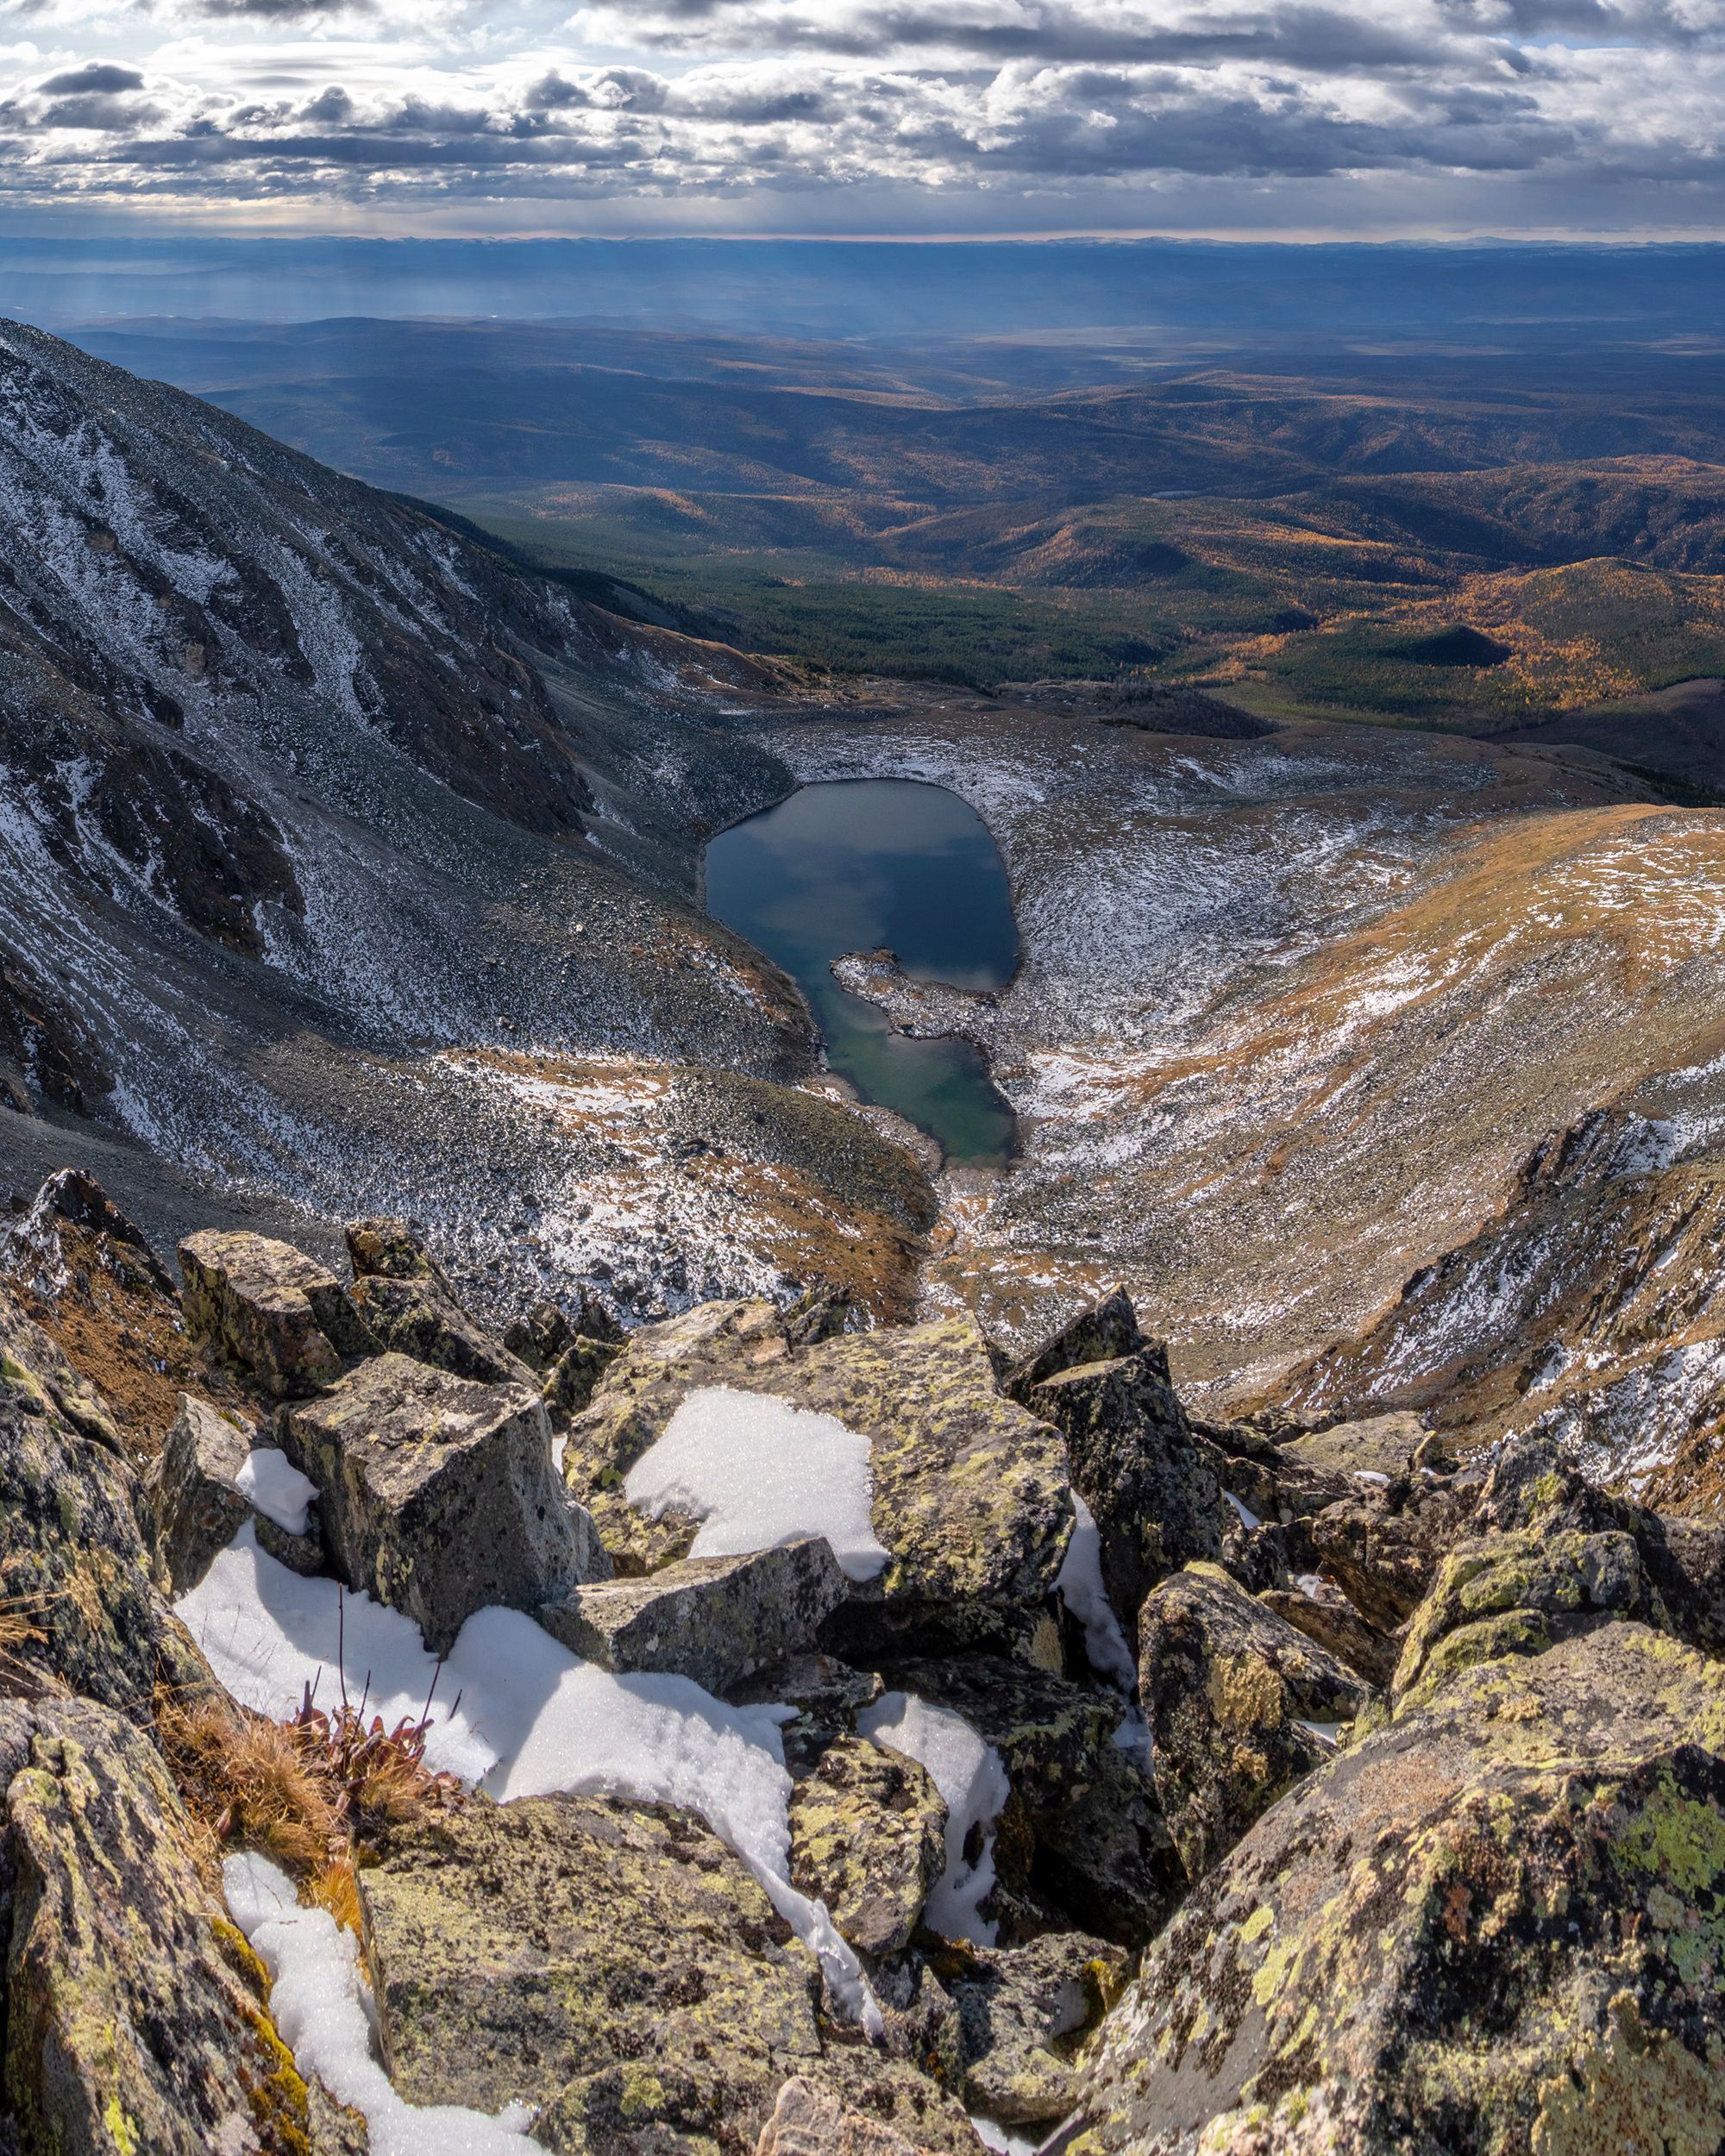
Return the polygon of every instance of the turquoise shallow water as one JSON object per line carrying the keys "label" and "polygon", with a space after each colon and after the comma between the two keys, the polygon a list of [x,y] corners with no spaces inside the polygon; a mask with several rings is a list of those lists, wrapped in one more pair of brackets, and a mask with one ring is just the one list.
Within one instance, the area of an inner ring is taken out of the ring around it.
{"label": "turquoise shallow water", "polygon": [[880,1010],[840,988],[830,972],[831,960],[850,951],[890,948],[911,976],[973,990],[1000,989],[1012,978],[1019,952],[1009,886],[994,838],[969,805],[945,788],[906,780],[876,780],[814,784],[712,839],[706,854],[707,909],[768,956],[798,982],[822,1028],[831,1066],[869,1101],[892,1107],[937,1138],[953,1162],[999,1165],[1013,1145],[1013,1118],[973,1045],[958,1040],[914,1040],[895,1032]]}

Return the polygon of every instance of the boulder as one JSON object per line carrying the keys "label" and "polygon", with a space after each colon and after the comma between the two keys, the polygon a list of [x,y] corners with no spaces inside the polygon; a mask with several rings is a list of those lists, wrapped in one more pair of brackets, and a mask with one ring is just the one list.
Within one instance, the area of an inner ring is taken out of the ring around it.
{"label": "boulder", "polygon": [[395,1218],[373,1218],[350,1222],[345,1233],[354,1275],[352,1299],[380,1346],[483,1384],[531,1383],[535,1372],[463,1309],[442,1270],[411,1224]]}
{"label": "boulder", "polygon": [[1322,1430],[1294,1437],[1283,1445],[1283,1456],[1306,1466],[1350,1475],[1377,1475],[1389,1482],[1404,1478],[1413,1471],[1415,1457],[1430,1435],[1421,1418],[1408,1411],[1397,1411],[1330,1426]]}
{"label": "boulder", "polygon": [[1076,1367],[1147,1354],[1165,1384],[1170,1380],[1165,1345],[1147,1340],[1140,1330],[1134,1307],[1124,1290],[1117,1289],[1075,1316],[1030,1354],[1007,1367],[1000,1379],[1000,1390],[1027,1405],[1030,1393],[1038,1386],[1062,1372]]}
{"label": "boulder", "polygon": [[[141,1724],[148,1720],[157,1683],[199,1690],[214,1683],[204,1660],[160,1595],[139,1528],[133,1479],[106,1438],[88,1433],[105,1422],[88,1390],[58,1377],[59,1352],[0,1289],[7,1346],[0,1363],[0,1521],[3,1521],[3,1625],[0,1625],[0,1687],[29,1694],[70,1690],[104,1703]],[[73,1422],[59,1404],[66,1398],[79,1405],[80,1421]]]}
{"label": "boulder", "polygon": [[564,1603],[576,1587],[610,1572],[589,1517],[568,1496],[552,1470],[544,1410],[534,1387],[481,1385],[392,1352],[368,1360],[315,1401],[287,1409],[282,1418],[283,1448],[320,1490],[323,1540],[342,1577],[415,1619],[433,1652],[447,1652],[467,1616],[493,1603],[534,1613],[544,1603]]}
{"label": "boulder", "polygon": [[1195,1438],[1168,1378],[1165,1358],[1157,1350],[1141,1350],[1133,1354],[1065,1368],[1026,1388],[1020,1395],[1027,1408],[1063,1432],[1070,1480],[1098,1523],[1103,1583],[1128,1633],[1143,1599],[1157,1582],[1192,1559],[1220,1557],[1225,1522],[1221,1490],[1211,1460]]}
{"label": "boulder", "polygon": [[1714,2150],[1725,2136],[1725,2034],[1719,2005],[1725,1973],[1725,1671],[1645,1626],[1616,1623],[1527,1658],[1458,1672],[1433,1701],[1348,1748],[1269,1812],[1183,1907],[1088,2055],[1080,2089],[1090,2128],[1081,2145],[1112,2156],[1392,2156],[1427,2150],[1456,2156]]}
{"label": "boulder", "polygon": [[270,1399],[309,1397],[340,1377],[347,1362],[376,1352],[378,1344],[340,1282],[318,1263],[289,1244],[245,1232],[209,1231],[198,1232],[180,1244],[179,1254],[185,1283],[182,1299],[188,1330]]}
{"label": "boulder", "polygon": [[1338,1583],[1369,1624],[1387,1633],[1402,1624],[1429,1590],[1445,1553],[1468,1532],[1479,1491],[1477,1483],[1420,1479],[1392,1484],[1334,1503],[1310,1521],[1311,1539],[1320,1569]]}
{"label": "boulder", "polygon": [[1259,1602],[1358,1674],[1372,1688],[1382,1689],[1390,1683],[1398,1658],[1398,1644],[1370,1628],[1339,1590],[1322,1581],[1314,1583],[1311,1591],[1268,1590],[1258,1595]]}
{"label": "boulder", "polygon": [[888,1683],[957,1714],[1000,1755],[1013,1792],[996,1842],[1002,1934],[1008,1937],[1075,1926],[1129,1946],[1142,1944],[1164,1920],[1185,1884],[1155,1792],[1140,1758],[1120,1745],[1126,1703],[1115,1694],[1098,1691],[998,1657],[967,1656],[889,1665]]}
{"label": "boulder", "polygon": [[1121,1948],[1081,1934],[1062,1932],[1005,1950],[947,1945],[931,1951],[931,1965],[957,2008],[962,2092],[966,2109],[1008,2128],[1045,2128],[1069,2115],[1075,2104],[1074,2058],[1081,2040],[1123,1993],[1128,1975],[1129,1958]]}
{"label": "boulder", "polygon": [[831,2088],[800,2075],[782,2084],[772,2114],[756,2142],[756,2156],[919,2156],[917,2145],[881,2121],[844,2103]]}
{"label": "boulder", "polygon": [[899,1952],[910,1942],[927,1896],[944,1868],[947,1807],[923,1766],[888,1746],[851,1735],[838,1735],[825,1749],[811,1773],[798,1783],[790,1805],[791,1882],[802,1894],[824,1902],[840,1934],[860,1952],[876,1957]]}
{"label": "boulder", "polygon": [[1351,1721],[1373,1695],[1364,1679],[1239,1587],[1220,1567],[1199,1564],[1157,1588],[1140,1614],[1140,1697],[1152,1740],[1156,1783],[1173,1840],[1190,1879],[1202,1878],[1288,1786],[1328,1753],[1329,1741],[1306,1726]]}
{"label": "boulder", "polygon": [[24,2151],[206,2156],[212,2151],[304,2156],[309,2126],[307,2091],[268,2016],[264,1971],[198,1874],[191,1827],[154,1745],[128,1720],[89,1700],[0,1702],[0,1784],[4,1786],[3,1856],[8,1884],[4,2109]]}
{"label": "boulder", "polygon": [[180,1413],[168,1432],[161,1452],[141,1477],[141,1507],[158,1564],[166,1576],[170,1595],[178,1599],[203,1580],[215,1558],[248,1519],[254,1521],[260,1544],[278,1559],[303,1574],[322,1570],[322,1544],[317,1520],[310,1518],[304,1533],[292,1533],[256,1507],[239,1482],[256,1439],[255,1431],[195,1395],[182,1395]]}
{"label": "boulder", "polygon": [[787,2078],[806,2074],[851,2100],[866,2089],[869,2109],[915,2142],[957,2150],[974,2146],[962,2114],[920,2075],[823,2039],[819,1970],[746,1867],[693,1813],[597,1798],[552,1795],[499,1806],[478,1797],[392,1840],[380,1864],[361,1873],[360,1887],[384,2054],[398,2091],[412,2104],[458,2103],[491,2112],[516,2099],[536,2106],[535,2139],[551,2150],[591,2156],[753,2147]]}
{"label": "boulder", "polygon": [[1061,1439],[1056,1431],[996,1392],[988,1347],[969,1315],[914,1326],[844,1335],[806,1349],[784,1368],[762,1369],[748,1384],[832,1417],[870,1439],[874,1531],[890,1558],[880,1579],[854,1591],[852,1608],[877,1599],[899,1603],[902,1619],[913,1624],[945,1610],[962,1633],[967,1612],[1038,1611],[1052,1591],[1075,1519]]}
{"label": "boulder", "polygon": [[682,1559],[646,1577],[605,1580],[574,1589],[566,1600],[545,1605],[538,1621],[574,1652],[611,1670],[676,1671],[715,1693],[812,1645],[819,1625],[844,1598],[848,1584],[825,1539],[811,1537],[761,1551],[736,1556]]}
{"label": "boulder", "polygon": [[1528,1528],[1467,1539],[1446,1557],[1433,1590],[1413,1617],[1394,1677],[1391,1695],[1396,1702],[1425,1699],[1456,1670],[1513,1655],[1542,1654],[1557,1641],[1627,1617],[1669,1630],[1664,1604],[1648,1578],[1634,1537],[1615,1527],[1597,1532]]}
{"label": "boulder", "polygon": [[878,1673],[856,1670],[829,1655],[820,1652],[797,1657],[727,1689],[725,1696],[735,1704],[775,1703],[795,1708],[795,1718],[781,1726],[787,1769],[798,1780],[812,1771],[827,1746],[838,1736],[856,1731],[858,1714],[881,1697],[886,1688]]}

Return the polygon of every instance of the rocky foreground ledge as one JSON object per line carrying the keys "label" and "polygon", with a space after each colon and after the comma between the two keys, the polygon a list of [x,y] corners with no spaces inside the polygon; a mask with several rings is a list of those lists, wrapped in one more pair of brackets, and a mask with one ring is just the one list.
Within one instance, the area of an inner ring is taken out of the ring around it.
{"label": "rocky foreground ledge", "polygon": [[1189,1416],[1125,1298],[1113,1296],[1014,1363],[965,1320],[860,1331],[839,1301],[712,1303],[624,1337],[597,1303],[528,1311],[499,1338],[475,1322],[406,1223],[354,1222],[347,1279],[282,1243],[206,1232],[181,1246],[182,1287],[88,1178],[55,1176],[0,1253],[0,1755],[7,1935],[3,2147],[46,2152],[744,2153],[785,2156],[1053,2147],[1097,2156],[1401,2151],[1714,2156],[1725,2120],[1725,1526],[1665,1519],[1587,1483],[1541,1440],[1468,1460],[1402,1415],[1330,1426],[1213,1425]]}

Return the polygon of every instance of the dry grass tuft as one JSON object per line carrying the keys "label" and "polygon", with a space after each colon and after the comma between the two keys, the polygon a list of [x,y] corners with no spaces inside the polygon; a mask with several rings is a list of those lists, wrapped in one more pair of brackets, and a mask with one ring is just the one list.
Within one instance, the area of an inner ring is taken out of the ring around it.
{"label": "dry grass tuft", "polygon": [[165,1695],[157,1702],[157,1719],[166,1758],[191,1813],[215,1844],[257,1848],[299,1872],[312,1874],[312,1899],[358,1927],[354,1859],[391,1830],[418,1823],[460,1796],[459,1778],[430,1770],[423,1762],[428,1721],[404,1719],[393,1730],[344,1701],[329,1714],[313,1705],[309,1691],[298,1714],[279,1723],[214,1699],[186,1702]]}
{"label": "dry grass tuft", "polygon": [[362,1938],[362,1918],[355,1867],[348,1857],[343,1856],[327,1859],[312,1875],[303,1892],[310,1905],[325,1909],[357,1938]]}
{"label": "dry grass tuft", "polygon": [[157,1719],[169,1764],[193,1814],[210,1829],[216,1841],[254,1847],[297,1869],[323,1865],[342,1839],[342,1821],[323,1778],[308,1761],[301,1739],[292,1724],[279,1724],[210,1700],[187,1706],[168,1700],[159,1706]]}

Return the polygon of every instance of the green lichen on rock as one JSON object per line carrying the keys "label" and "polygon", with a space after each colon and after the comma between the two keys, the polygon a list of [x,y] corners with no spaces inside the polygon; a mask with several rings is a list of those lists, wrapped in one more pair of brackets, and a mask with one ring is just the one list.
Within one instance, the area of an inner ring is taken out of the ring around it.
{"label": "green lichen on rock", "polygon": [[1283,1791],[1325,1757],[1328,1746],[1305,1725],[1351,1721],[1371,1697],[1371,1689],[1359,1675],[1251,1596],[1217,1565],[1195,1564],[1158,1586],[1139,1613],[1140,1695],[1153,1742],[1157,1787],[1174,1841],[1190,1878],[1202,1877]]}
{"label": "green lichen on rock", "polygon": [[0,1592],[20,1621],[0,1660],[0,1672],[12,1690],[75,1692],[112,1707],[139,1721],[147,1719],[157,1683],[195,1691],[212,1683],[203,1658],[159,1593],[136,1520],[132,1478],[115,1450],[60,1413],[51,1356],[25,1321],[14,1327],[14,1358],[21,1351],[32,1359],[0,1384],[0,1520],[4,1521]]}
{"label": "green lichen on rock", "polygon": [[121,1716],[86,1701],[56,1700],[0,1707],[0,1771],[5,1777],[5,1843],[13,1879],[7,1998],[5,2094],[26,2151],[136,2151],[139,2156],[204,2156],[213,2148],[272,2156],[307,2156],[308,2093],[268,2016],[258,1965],[214,1903],[191,1861],[190,1826],[154,1744]]}
{"label": "green lichen on rock", "polygon": [[840,1735],[827,1747],[812,1772],[798,1783],[790,1805],[792,1883],[804,1894],[825,1902],[840,1934],[857,1951],[876,1956],[900,1952],[910,1941],[927,1896],[944,1866],[947,1806],[921,1764],[891,1748],[850,1735]]}
{"label": "green lichen on rock", "polygon": [[1649,1627],[1615,1622],[1546,1651],[1455,1674],[1428,1703],[1352,1747],[1278,1803],[1201,1885],[1160,1941],[1086,2063],[1083,2090],[1096,2150],[1153,2156],[1188,2151],[1446,2151],[1446,2156],[1574,2156],[1629,2147],[1712,2152],[1725,2134],[1725,1671]]}
{"label": "green lichen on rock", "polygon": [[848,2094],[866,2086],[869,2108],[926,2146],[961,2149],[970,2140],[962,2114],[913,2068],[829,2040],[821,2021],[819,1968],[742,1862],[693,1813],[597,1798],[548,1796],[498,1806],[478,1797],[421,1830],[396,1838],[383,1862],[360,1877],[385,2054],[398,2091],[411,2103],[458,2103],[491,2112],[518,2098],[539,2106],[535,2136],[550,2149],[569,2152],[750,2151],[786,2078],[806,2072]]}

